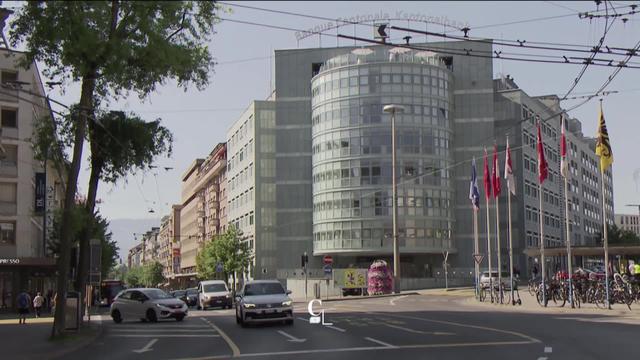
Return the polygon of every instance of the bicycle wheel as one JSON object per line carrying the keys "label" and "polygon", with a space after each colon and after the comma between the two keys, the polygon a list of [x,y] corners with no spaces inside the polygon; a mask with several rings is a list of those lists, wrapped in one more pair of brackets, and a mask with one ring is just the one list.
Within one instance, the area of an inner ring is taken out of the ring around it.
{"label": "bicycle wheel", "polygon": [[479,294],[479,298],[480,302],[484,302],[486,299],[486,291],[484,287],[481,287],[480,290]]}

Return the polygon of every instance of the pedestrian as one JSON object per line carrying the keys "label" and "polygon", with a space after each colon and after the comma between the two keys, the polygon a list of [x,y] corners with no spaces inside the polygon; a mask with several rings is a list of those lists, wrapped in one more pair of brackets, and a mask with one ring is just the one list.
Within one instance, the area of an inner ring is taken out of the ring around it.
{"label": "pedestrian", "polygon": [[42,307],[45,301],[45,299],[41,294],[39,291],[33,300],[33,306],[35,311],[36,317],[37,318],[39,318],[41,313]]}
{"label": "pedestrian", "polygon": [[536,279],[537,278],[538,270],[537,265],[534,265],[532,271],[533,275],[533,279]]}
{"label": "pedestrian", "polygon": [[31,298],[24,288],[23,291],[18,295],[17,300],[19,319],[19,324],[26,324],[26,317],[29,312],[29,305],[31,302]]}

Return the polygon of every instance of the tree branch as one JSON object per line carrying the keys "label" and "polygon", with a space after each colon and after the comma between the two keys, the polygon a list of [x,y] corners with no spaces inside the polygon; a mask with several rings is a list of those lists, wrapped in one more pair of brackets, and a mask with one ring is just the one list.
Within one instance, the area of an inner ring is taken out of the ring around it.
{"label": "tree branch", "polygon": [[171,34],[166,38],[166,41],[169,41],[172,37],[176,35],[183,30],[184,30],[184,22],[186,18],[187,11],[186,8],[183,12],[181,23],[180,27]]}

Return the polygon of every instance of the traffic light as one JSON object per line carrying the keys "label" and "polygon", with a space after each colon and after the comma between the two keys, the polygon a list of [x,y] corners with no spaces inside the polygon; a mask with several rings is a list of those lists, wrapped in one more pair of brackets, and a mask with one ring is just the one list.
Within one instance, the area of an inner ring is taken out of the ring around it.
{"label": "traffic light", "polygon": [[304,268],[306,267],[306,264],[308,264],[308,256],[306,252],[302,255],[301,256],[301,267]]}

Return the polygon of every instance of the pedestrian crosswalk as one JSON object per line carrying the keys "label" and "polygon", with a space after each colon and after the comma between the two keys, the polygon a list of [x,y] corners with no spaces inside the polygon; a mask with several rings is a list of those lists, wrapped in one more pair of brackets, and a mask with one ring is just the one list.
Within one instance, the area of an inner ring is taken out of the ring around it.
{"label": "pedestrian crosswalk", "polygon": [[205,323],[201,325],[190,324],[161,323],[131,324],[112,324],[107,331],[107,336],[112,337],[137,338],[201,338],[220,337],[217,331]]}

